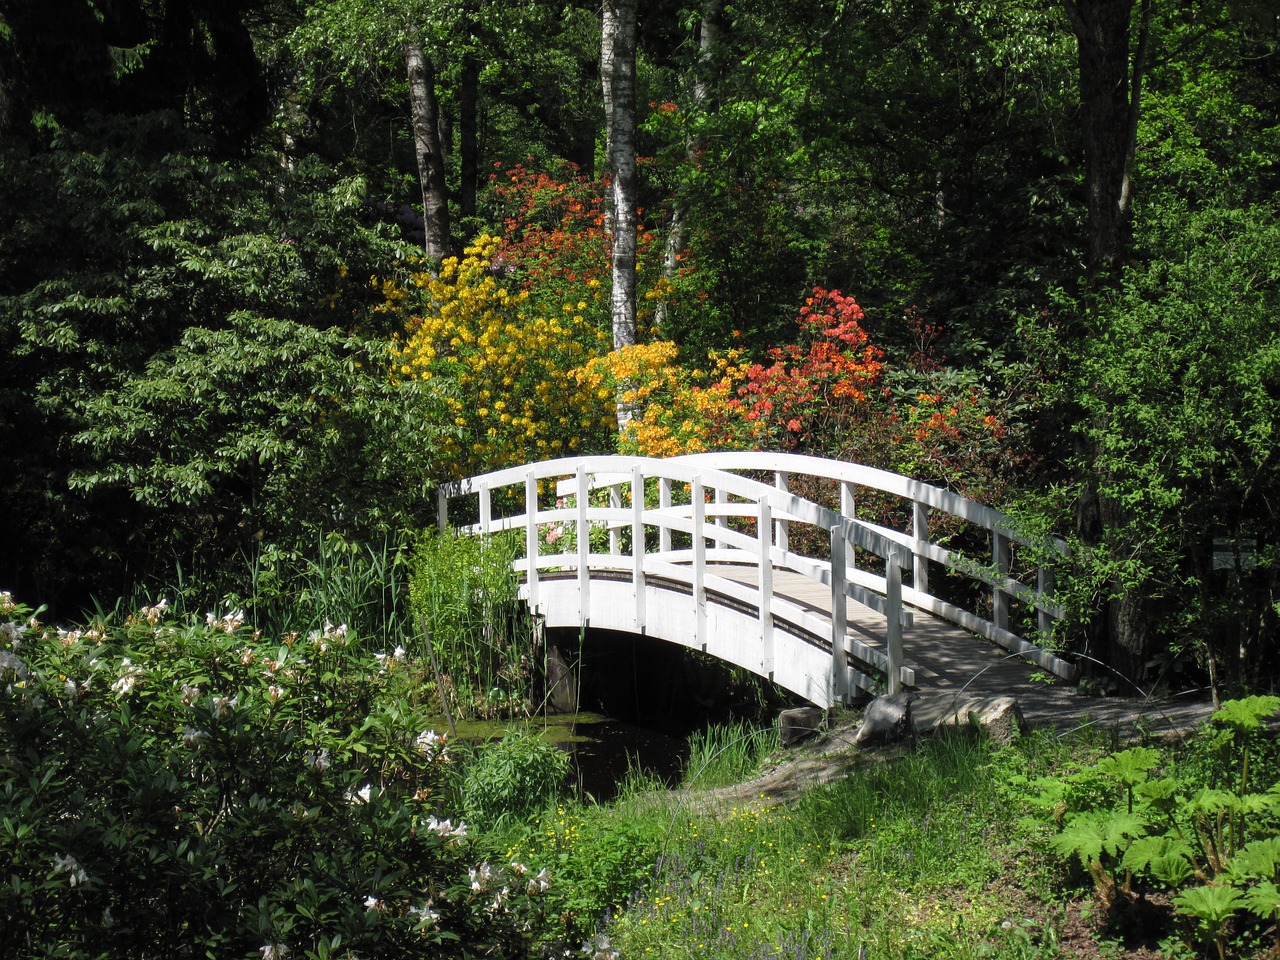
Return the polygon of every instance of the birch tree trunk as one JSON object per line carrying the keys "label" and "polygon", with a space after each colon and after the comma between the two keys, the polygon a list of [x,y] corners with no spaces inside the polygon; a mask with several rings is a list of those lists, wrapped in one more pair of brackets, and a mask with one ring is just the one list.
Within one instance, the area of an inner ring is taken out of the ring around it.
{"label": "birch tree trunk", "polygon": [[426,259],[437,265],[449,254],[450,226],[443,151],[440,134],[440,113],[437,101],[434,68],[420,44],[409,42],[404,47],[407,73],[409,82],[415,149],[423,198],[425,237],[424,248]]}
{"label": "birch tree trunk", "polygon": [[[615,350],[636,344],[636,262],[638,217],[637,213],[635,72],[636,66],[636,0],[606,0],[604,5],[601,66],[603,95],[606,107],[606,126],[612,206],[611,307],[613,346]],[[621,387],[617,404],[617,419],[620,430],[634,416],[634,410],[621,401]]]}

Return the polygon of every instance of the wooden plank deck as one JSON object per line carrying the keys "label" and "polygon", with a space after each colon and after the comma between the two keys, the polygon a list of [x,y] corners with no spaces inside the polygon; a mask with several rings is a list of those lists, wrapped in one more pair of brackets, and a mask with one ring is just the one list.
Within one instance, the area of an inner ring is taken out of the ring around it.
{"label": "wooden plank deck", "polygon": [[[1145,717],[1155,732],[1184,733],[1213,710],[1203,697],[1174,701],[1152,701],[1137,697],[1094,697],[1078,694],[1075,685],[1059,681],[1047,682],[1038,667],[984,639],[925,612],[913,609],[914,624],[903,631],[905,664],[915,669],[917,691],[924,696],[983,697],[1012,696],[1018,700],[1027,721],[1033,725],[1050,725],[1060,728],[1093,724],[1132,726],[1137,717]],[[774,569],[774,594],[803,605],[830,621],[830,594],[818,583],[789,571]],[[884,617],[861,604],[849,600],[848,617],[850,635],[871,646],[884,647]],[[753,567],[717,564],[708,566],[708,573],[754,586],[757,573]]]}

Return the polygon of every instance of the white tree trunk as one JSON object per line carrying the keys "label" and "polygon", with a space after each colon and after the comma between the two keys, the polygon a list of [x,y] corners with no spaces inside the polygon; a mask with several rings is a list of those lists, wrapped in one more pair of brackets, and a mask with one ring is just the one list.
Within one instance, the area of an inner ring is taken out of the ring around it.
{"label": "white tree trunk", "polygon": [[[638,218],[637,214],[635,73],[636,67],[636,0],[606,0],[604,7],[601,69],[606,111],[608,170],[612,183],[612,277],[611,302],[613,346],[615,350],[636,344],[636,262]],[[633,417],[634,411],[619,399],[617,406],[617,418],[620,429]]]}

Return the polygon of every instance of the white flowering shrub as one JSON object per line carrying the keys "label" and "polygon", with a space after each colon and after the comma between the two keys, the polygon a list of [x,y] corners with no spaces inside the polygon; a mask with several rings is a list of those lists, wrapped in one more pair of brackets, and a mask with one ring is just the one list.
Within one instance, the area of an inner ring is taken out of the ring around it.
{"label": "white flowering shrub", "polygon": [[415,706],[420,676],[402,651],[366,652],[342,625],[273,640],[255,633],[239,611],[218,611],[187,625],[166,621],[163,600],[124,621],[70,630],[43,626],[32,611],[0,593],[0,859],[5,866],[0,893],[0,957],[184,958],[523,956],[538,935],[542,903],[552,878],[520,865],[482,862],[465,823],[453,809],[450,748]]}

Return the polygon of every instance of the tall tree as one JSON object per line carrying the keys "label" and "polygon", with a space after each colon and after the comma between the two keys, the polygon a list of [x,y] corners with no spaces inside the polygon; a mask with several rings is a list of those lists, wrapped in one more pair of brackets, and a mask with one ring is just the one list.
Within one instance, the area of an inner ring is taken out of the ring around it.
{"label": "tall tree", "polygon": [[1131,238],[1132,182],[1143,80],[1146,71],[1151,19],[1151,0],[1140,0],[1137,43],[1133,43],[1134,0],[1061,0],[1078,42],[1080,112],[1086,167],[1090,264],[1096,267],[1112,264],[1123,256]]}
{"label": "tall tree", "polygon": [[307,21],[294,35],[297,47],[314,59],[333,58],[340,76],[350,81],[369,73],[380,74],[389,87],[391,77],[398,75],[407,87],[415,160],[424,209],[424,250],[428,259],[439,263],[451,250],[451,225],[445,157],[447,146],[437,84],[439,72],[433,57],[449,47],[446,39],[454,36],[463,17],[459,7],[416,0],[325,0],[308,7]]}
{"label": "tall tree", "polygon": [[[636,343],[636,270],[638,211],[636,162],[636,0],[605,0],[602,19],[601,70],[603,96],[606,113],[607,173],[611,183],[612,244],[611,267],[611,305],[613,344],[616,350]],[[631,419],[632,411],[619,401],[617,413],[620,428]]]}
{"label": "tall tree", "polygon": [[[715,109],[716,57],[725,27],[724,0],[703,0],[702,11],[698,22],[697,53],[693,68],[691,107],[695,114]],[[688,231],[687,224],[688,199],[682,194],[677,185],[671,204],[670,221],[663,256],[663,276],[670,283],[675,279],[681,255],[685,249]],[[667,299],[660,297],[655,308],[655,325],[660,328],[665,326],[667,315]],[[685,143],[688,162],[696,163],[699,145],[691,135]]]}
{"label": "tall tree", "polygon": [[441,122],[434,66],[416,38],[404,42],[405,62],[409,84],[415,151],[423,201],[425,235],[424,248],[429,261],[440,263],[450,252],[450,220],[443,147],[441,135]]}

